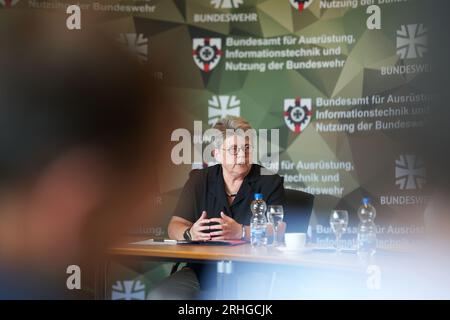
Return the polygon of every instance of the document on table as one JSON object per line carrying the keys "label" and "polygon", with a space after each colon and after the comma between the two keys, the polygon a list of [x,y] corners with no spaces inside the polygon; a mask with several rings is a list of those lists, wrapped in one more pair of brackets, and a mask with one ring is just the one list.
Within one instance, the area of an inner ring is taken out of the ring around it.
{"label": "document on table", "polygon": [[177,241],[176,240],[166,239],[147,239],[140,241],[131,243],[129,244],[138,245],[176,245],[177,243]]}
{"label": "document on table", "polygon": [[182,240],[176,241],[178,240],[164,239],[147,239],[141,241],[129,243],[135,245],[191,245],[195,245],[218,246],[230,246],[241,245],[249,242],[242,240],[221,240],[213,241],[215,240],[201,241],[192,241]]}

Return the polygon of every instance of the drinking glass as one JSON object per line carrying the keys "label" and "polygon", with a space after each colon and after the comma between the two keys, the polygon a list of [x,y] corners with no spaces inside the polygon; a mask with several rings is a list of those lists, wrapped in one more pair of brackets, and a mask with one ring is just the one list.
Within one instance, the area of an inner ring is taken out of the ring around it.
{"label": "drinking glass", "polygon": [[342,250],[341,239],[342,234],[345,232],[348,224],[348,212],[344,210],[335,210],[331,212],[330,221],[330,225],[336,237],[336,251],[340,254]]}
{"label": "drinking glass", "polygon": [[267,213],[268,219],[269,222],[272,223],[274,230],[273,246],[277,246],[279,245],[278,236],[278,228],[280,224],[283,220],[284,215],[283,206],[279,205],[270,205],[269,204]]}

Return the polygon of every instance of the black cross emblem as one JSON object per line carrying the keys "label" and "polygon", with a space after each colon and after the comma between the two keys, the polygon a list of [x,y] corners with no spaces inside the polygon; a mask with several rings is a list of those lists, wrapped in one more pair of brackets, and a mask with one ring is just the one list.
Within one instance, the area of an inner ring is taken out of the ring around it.
{"label": "black cross emblem", "polygon": [[295,118],[295,120],[299,121],[301,118],[302,113],[301,112],[299,108],[296,108],[296,109],[293,115]]}
{"label": "black cross emblem", "polygon": [[205,48],[203,51],[203,55],[206,59],[207,58],[211,57],[212,54],[212,50],[209,48]]}

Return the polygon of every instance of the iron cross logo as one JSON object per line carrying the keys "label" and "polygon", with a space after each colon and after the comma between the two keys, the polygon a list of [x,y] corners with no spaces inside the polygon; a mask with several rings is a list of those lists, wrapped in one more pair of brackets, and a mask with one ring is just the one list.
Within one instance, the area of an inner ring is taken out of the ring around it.
{"label": "iron cross logo", "polygon": [[0,4],[4,7],[6,8],[10,8],[15,5],[20,1],[18,0],[0,0]]}
{"label": "iron cross logo", "polygon": [[199,68],[205,72],[209,72],[218,65],[218,64],[222,55],[221,47],[222,49],[222,43],[220,38],[193,38],[193,57],[194,61]]}
{"label": "iron cross logo", "polygon": [[213,96],[208,102],[208,121],[209,125],[214,126],[217,121],[221,118],[223,118],[229,115],[234,116],[240,116],[240,100],[235,96],[219,95],[221,96]]}
{"label": "iron cross logo", "polygon": [[401,59],[422,58],[427,51],[427,30],[423,24],[410,24],[408,25],[401,25],[400,29],[397,32],[397,55],[399,55]]}
{"label": "iron cross logo", "polygon": [[211,0],[211,4],[217,9],[219,8],[224,9],[238,8],[242,3],[243,5],[243,0]]}
{"label": "iron cross logo", "polygon": [[426,181],[426,171],[423,160],[419,157],[415,155],[405,154],[407,155],[400,155],[399,159],[395,161],[395,184],[398,185],[401,190],[410,190],[421,189]]}
{"label": "iron cross logo", "polygon": [[292,6],[296,9],[301,12],[302,11],[309,7],[309,5],[314,1],[312,0],[289,0]]}
{"label": "iron cross logo", "polygon": [[298,97],[294,99],[284,99],[284,116],[285,122],[289,129],[298,134],[304,131],[310,122],[312,114],[312,100]]}
{"label": "iron cross logo", "polygon": [[119,42],[126,46],[130,52],[136,55],[141,62],[147,61],[148,51],[148,40],[143,34],[129,33],[122,33],[119,37]]}
{"label": "iron cross logo", "polygon": [[128,281],[117,281],[112,287],[112,293],[111,300],[145,300],[145,285],[139,280],[135,281],[132,280]]}

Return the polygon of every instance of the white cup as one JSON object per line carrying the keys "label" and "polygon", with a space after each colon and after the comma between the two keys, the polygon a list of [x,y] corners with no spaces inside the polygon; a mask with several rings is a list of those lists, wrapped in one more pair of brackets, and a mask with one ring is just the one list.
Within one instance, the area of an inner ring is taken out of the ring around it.
{"label": "white cup", "polygon": [[287,248],[294,249],[300,249],[305,247],[306,241],[306,233],[286,233],[285,236],[285,243]]}

